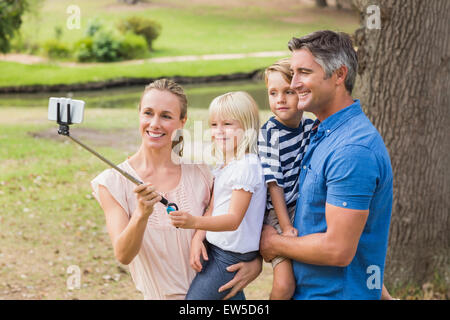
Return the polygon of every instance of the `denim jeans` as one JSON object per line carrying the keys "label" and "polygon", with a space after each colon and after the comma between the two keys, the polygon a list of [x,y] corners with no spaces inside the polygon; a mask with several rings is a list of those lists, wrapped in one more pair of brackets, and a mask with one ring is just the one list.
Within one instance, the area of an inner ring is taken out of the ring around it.
{"label": "denim jeans", "polygon": [[[225,284],[234,278],[236,272],[230,272],[225,269],[229,266],[241,262],[253,261],[259,255],[259,251],[255,251],[242,254],[223,250],[216,246],[209,243],[207,243],[208,260],[203,261],[201,272],[197,273],[191,284],[186,296],[185,300],[221,300],[232,290],[229,289],[219,293],[218,290],[221,286]],[[245,300],[244,292],[242,290],[229,300]]]}

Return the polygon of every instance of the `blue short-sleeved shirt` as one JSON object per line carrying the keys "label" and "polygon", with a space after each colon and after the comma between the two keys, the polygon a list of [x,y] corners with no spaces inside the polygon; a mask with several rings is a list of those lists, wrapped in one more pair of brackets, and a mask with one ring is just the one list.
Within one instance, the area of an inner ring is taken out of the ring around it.
{"label": "blue short-sleeved shirt", "polygon": [[392,206],[393,186],[393,178],[389,154],[379,133],[362,111],[359,100],[355,100],[353,104],[326,118],[311,135],[310,146],[303,158],[299,179],[299,192],[294,223],[299,232],[299,236],[325,232],[327,228],[325,216],[325,203],[344,208],[362,210],[369,210],[369,216],[360,239],[355,256],[351,263],[346,267],[320,266],[294,261],[293,266],[296,282],[296,288],[293,299],[380,299]]}

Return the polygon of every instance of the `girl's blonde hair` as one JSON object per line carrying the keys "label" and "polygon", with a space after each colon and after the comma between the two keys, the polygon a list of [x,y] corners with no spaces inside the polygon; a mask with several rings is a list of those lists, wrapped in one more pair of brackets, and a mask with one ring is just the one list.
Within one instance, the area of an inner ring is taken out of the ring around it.
{"label": "girl's blonde hair", "polygon": [[292,79],[292,75],[290,69],[291,59],[289,58],[284,58],[279,60],[267,68],[265,70],[264,75],[266,87],[268,86],[268,80],[269,74],[273,72],[277,72],[281,73],[282,76],[286,82],[291,83]]}
{"label": "girl's blonde hair", "polygon": [[[260,123],[258,106],[254,99],[247,93],[242,91],[235,92],[230,92],[217,97],[212,101],[209,107],[209,122],[211,123],[213,118],[236,120],[240,123],[243,129],[244,133],[243,137],[240,143],[237,147],[237,151],[236,158],[239,159],[246,153],[252,153],[257,154],[257,147],[258,135]],[[221,154],[221,150],[217,150],[213,144],[213,154],[217,151]]]}

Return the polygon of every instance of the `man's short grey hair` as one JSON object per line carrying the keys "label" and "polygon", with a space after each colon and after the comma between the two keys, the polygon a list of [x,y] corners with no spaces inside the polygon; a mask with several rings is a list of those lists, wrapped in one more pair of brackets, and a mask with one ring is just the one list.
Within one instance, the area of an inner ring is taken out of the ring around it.
{"label": "man's short grey hair", "polygon": [[293,37],[288,44],[289,51],[293,51],[301,49],[308,49],[314,57],[316,62],[323,68],[327,78],[331,77],[334,71],[335,71],[344,65],[347,67],[348,71],[345,81],[345,87],[348,92],[351,93],[353,89],[356,77],[358,64],[357,55],[353,47],[352,41],[349,35],[345,33],[324,30],[314,32],[302,37],[298,38]]}

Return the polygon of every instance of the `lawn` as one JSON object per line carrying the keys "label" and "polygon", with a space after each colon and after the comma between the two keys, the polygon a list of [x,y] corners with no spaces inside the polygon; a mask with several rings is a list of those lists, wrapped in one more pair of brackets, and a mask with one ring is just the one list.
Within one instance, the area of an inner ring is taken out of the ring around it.
{"label": "lawn", "polygon": [[[47,40],[55,37],[55,28],[61,28],[62,34],[61,41],[70,46],[84,36],[89,20],[97,18],[113,29],[121,19],[133,15],[139,15],[156,20],[163,26],[161,34],[154,44],[154,51],[148,54],[148,58],[193,55],[260,52],[265,51],[287,51],[287,41],[294,36],[300,36],[319,29],[331,29],[352,33],[358,27],[358,18],[353,12],[330,9],[322,10],[315,8],[313,4],[303,1],[214,1],[198,0],[191,2],[176,0],[151,0],[135,6],[120,4],[115,0],[90,1],[86,0],[46,0],[34,13],[25,15],[21,29],[22,41],[27,47],[40,46]],[[242,58],[244,59],[169,63],[149,63],[134,65],[115,63],[90,64],[73,66],[62,66],[52,61],[31,66],[8,62],[0,62],[0,86],[17,86],[37,84],[61,84],[80,83],[125,77],[154,77],[178,75],[183,76],[203,76],[241,72],[248,72],[263,68],[273,62],[277,58]],[[80,10],[80,29],[69,29],[65,26],[70,15],[66,12],[69,5],[76,5]]]}
{"label": "lawn", "polygon": [[185,76],[193,77],[198,76],[206,76],[230,74],[240,72],[251,72],[255,70],[262,69],[276,61],[276,58],[249,58],[245,59],[216,61],[202,61],[159,63],[151,63],[127,65],[119,63],[112,63],[96,64],[92,66],[80,67],[65,67],[52,64],[42,64],[28,65],[12,62],[0,62],[0,86],[34,85],[39,84],[46,85],[79,83],[101,81],[110,79],[125,78],[157,78],[162,77]]}
{"label": "lawn", "polygon": [[[280,5],[275,1],[264,0],[260,1],[225,1],[211,0],[207,1],[157,0],[147,1],[134,6],[122,4],[115,0],[46,0],[36,13],[26,15],[21,31],[24,38],[39,43],[54,37],[56,26],[63,29],[62,40],[70,45],[82,37],[90,20],[94,18],[104,21],[107,26],[114,27],[124,17],[137,15],[153,19],[162,25],[162,33],[154,44],[155,51],[151,57],[222,53],[232,53],[285,50],[287,41],[293,36],[298,36],[315,30],[328,28],[352,33],[356,29],[358,22],[357,15],[348,11],[321,10],[304,1],[284,1],[284,5]],[[80,29],[69,29],[65,26],[70,15],[66,11],[71,4],[80,8]]]}

